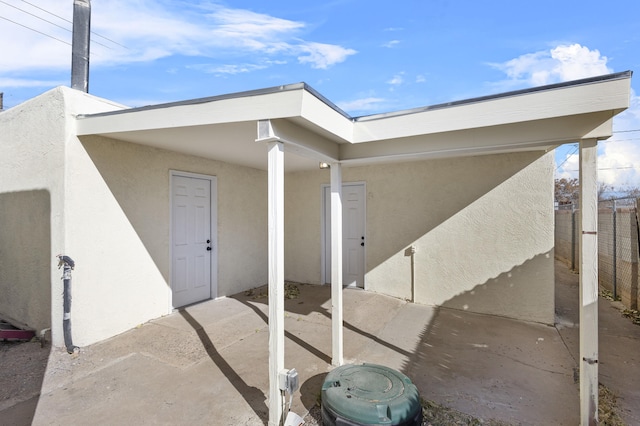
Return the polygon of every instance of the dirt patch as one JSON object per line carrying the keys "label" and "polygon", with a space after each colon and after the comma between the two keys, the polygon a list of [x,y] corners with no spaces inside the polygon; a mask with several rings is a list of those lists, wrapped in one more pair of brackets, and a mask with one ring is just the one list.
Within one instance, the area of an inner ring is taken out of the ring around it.
{"label": "dirt patch", "polygon": [[[490,420],[486,421],[438,404],[432,401],[422,399],[421,402],[423,410],[423,419],[422,426],[511,426],[511,424],[496,420]],[[322,426],[321,409],[319,405],[315,405],[304,418],[305,426]],[[619,426],[619,424],[610,424],[613,426]]]}
{"label": "dirt patch", "polygon": [[599,396],[598,415],[600,424],[607,426],[624,426],[626,425],[619,415],[619,411],[617,403],[617,397],[613,392],[600,383],[599,388]]}
{"label": "dirt patch", "polygon": [[40,342],[35,340],[31,342],[12,342],[0,341],[0,364],[2,371],[0,375],[0,411],[15,404],[29,399],[39,394],[47,365],[50,351],[50,346],[41,347]]}

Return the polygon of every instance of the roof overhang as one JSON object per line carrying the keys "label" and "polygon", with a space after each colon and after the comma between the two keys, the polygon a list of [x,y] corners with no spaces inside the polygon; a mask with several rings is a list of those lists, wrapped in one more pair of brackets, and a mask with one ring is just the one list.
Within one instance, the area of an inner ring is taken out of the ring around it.
{"label": "roof overhang", "polygon": [[606,139],[612,135],[612,118],[629,106],[631,71],[428,107],[362,117],[351,117],[304,83],[173,103],[94,114],[79,115],[76,120],[78,136],[97,135],[265,170],[267,165],[265,144],[257,144],[259,122],[269,123],[269,137],[285,142],[287,171],[317,169],[319,162],[342,162],[345,166],[429,158],[439,158],[525,151],[546,151],[565,143],[588,139]]}

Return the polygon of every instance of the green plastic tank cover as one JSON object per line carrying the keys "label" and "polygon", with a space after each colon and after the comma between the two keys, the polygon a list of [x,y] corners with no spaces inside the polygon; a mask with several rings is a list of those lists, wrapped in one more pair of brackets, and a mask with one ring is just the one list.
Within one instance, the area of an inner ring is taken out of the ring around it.
{"label": "green plastic tank cover", "polygon": [[322,387],[322,417],[324,426],[339,425],[391,425],[395,426],[422,425],[422,411],[419,395],[416,387],[408,377],[396,370],[384,366],[372,364],[346,365],[338,367],[327,375]]}

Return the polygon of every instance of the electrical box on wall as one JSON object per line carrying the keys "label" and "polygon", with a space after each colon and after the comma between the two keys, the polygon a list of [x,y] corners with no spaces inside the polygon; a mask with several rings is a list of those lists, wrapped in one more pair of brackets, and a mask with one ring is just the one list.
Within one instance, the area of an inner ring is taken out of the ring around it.
{"label": "electrical box on wall", "polygon": [[295,368],[294,369],[288,370],[284,369],[280,371],[279,376],[279,386],[280,390],[286,391],[290,395],[294,393],[298,389],[299,385],[298,374]]}

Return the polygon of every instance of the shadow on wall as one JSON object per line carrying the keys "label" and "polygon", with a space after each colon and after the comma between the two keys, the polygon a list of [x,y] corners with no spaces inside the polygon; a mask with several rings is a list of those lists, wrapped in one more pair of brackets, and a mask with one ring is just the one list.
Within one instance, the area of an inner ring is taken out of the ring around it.
{"label": "shadow on wall", "polygon": [[56,261],[51,255],[51,217],[50,194],[45,190],[33,190],[0,194],[0,295],[0,315],[38,331],[51,326],[51,268]]}
{"label": "shadow on wall", "polygon": [[[552,214],[552,187],[550,163],[542,160],[543,154],[536,152],[429,161],[377,167],[375,173],[369,168],[349,171],[348,179],[367,180],[367,239],[366,282],[369,289],[399,297],[410,299],[412,281],[417,293],[416,302],[439,305],[457,295],[501,274],[505,275],[515,268],[552,249],[554,243],[547,236],[547,227],[552,233],[553,217],[545,214]],[[407,246],[417,248],[416,255],[407,255]],[[544,269],[551,272],[553,258]],[[536,261],[537,265],[544,265],[544,260]]]}
{"label": "shadow on wall", "polygon": [[[368,272],[374,269],[391,257],[399,253],[404,254],[405,249],[491,192],[508,181],[541,158],[543,154],[535,153],[506,154],[436,160],[412,163],[403,163],[399,169],[397,165],[386,165],[365,167],[360,171],[347,169],[345,180],[366,177],[367,183],[367,231],[369,239],[386,242],[379,245],[373,253],[368,252],[367,265]],[[518,203],[520,197],[527,188],[520,188],[522,192],[512,193],[509,203]],[[385,227],[371,227],[371,222],[387,224]],[[475,231],[482,232],[485,227],[480,223]],[[394,238],[383,238],[388,234]],[[388,179],[391,174],[395,179]]]}
{"label": "shadow on wall", "polygon": [[[0,194],[0,318],[4,318],[38,331],[51,326],[51,276],[52,264],[56,262],[51,253],[51,218],[50,195],[47,190],[33,190]],[[2,413],[0,423],[5,424],[31,424],[39,399],[39,395],[47,365],[50,346],[42,348],[36,343],[0,342],[0,366],[2,370],[0,377],[0,409]],[[3,402],[11,404],[15,404],[8,407],[3,406]],[[16,404],[17,394],[19,398]]]}
{"label": "shadow on wall", "polygon": [[513,306],[518,305],[520,318],[524,318],[531,321],[552,325],[554,321],[554,287],[548,283],[554,283],[553,269],[548,268],[548,264],[554,262],[553,250],[536,256],[520,265],[514,266],[511,270],[474,287],[473,289],[462,292],[456,296],[444,302],[439,306],[465,311],[478,312],[477,306],[481,306],[480,312],[491,306],[491,315],[509,317],[513,318]]}

